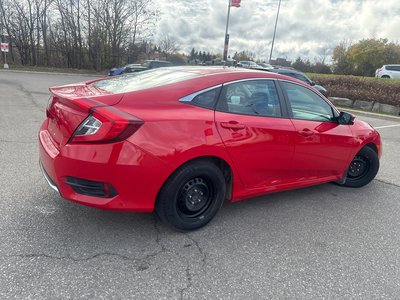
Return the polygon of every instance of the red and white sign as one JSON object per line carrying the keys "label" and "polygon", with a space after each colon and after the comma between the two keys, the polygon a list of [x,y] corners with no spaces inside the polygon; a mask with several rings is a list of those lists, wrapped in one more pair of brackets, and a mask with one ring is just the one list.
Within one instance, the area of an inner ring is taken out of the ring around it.
{"label": "red and white sign", "polygon": [[9,44],[7,43],[1,43],[1,52],[9,52]]}
{"label": "red and white sign", "polygon": [[242,0],[231,0],[231,6],[238,7],[240,7],[241,1]]}

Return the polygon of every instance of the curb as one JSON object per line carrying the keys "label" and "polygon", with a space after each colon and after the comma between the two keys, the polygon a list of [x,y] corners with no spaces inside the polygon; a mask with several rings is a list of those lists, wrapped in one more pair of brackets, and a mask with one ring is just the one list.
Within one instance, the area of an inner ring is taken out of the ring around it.
{"label": "curb", "polygon": [[335,106],[338,108],[342,110],[346,111],[359,115],[363,116],[372,117],[378,118],[391,121],[395,121],[400,122],[400,117],[389,115],[376,113],[372,112],[357,110],[346,107],[340,106]]}
{"label": "curb", "polygon": [[375,113],[380,115],[381,114],[391,116],[399,117],[400,113],[400,108],[397,104],[397,106],[379,103],[380,102],[375,101],[351,100],[347,98],[332,97],[327,98],[336,106],[348,109],[352,109],[356,111],[361,111]]}

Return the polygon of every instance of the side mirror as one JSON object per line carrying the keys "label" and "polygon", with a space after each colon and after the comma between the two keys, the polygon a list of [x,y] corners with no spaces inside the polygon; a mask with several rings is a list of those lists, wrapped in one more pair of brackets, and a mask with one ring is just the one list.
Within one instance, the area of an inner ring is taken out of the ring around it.
{"label": "side mirror", "polygon": [[345,125],[353,125],[354,123],[355,116],[352,114],[345,112],[342,111],[337,118],[337,120],[338,124]]}
{"label": "side mirror", "polygon": [[317,84],[313,81],[311,81],[310,84],[311,86],[315,86]]}

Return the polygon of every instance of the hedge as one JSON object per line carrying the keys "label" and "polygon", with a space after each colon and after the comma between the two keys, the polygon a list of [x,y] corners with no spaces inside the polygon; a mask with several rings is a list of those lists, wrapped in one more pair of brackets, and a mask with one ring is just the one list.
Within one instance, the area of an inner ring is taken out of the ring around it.
{"label": "hedge", "polygon": [[328,92],[328,96],[347,98],[353,100],[361,100],[374,102],[378,102],[384,104],[388,104],[396,106],[400,106],[400,79],[382,79],[367,77],[361,77],[345,75],[334,75],[314,74],[310,74],[307,74],[312,80],[326,88]]}

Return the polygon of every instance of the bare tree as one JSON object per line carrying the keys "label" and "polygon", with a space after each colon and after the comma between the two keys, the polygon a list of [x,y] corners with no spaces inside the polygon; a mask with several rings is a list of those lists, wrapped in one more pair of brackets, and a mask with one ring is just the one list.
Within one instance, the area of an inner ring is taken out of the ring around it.
{"label": "bare tree", "polygon": [[153,0],[0,0],[0,19],[1,29],[6,31],[12,40],[11,46],[15,45],[20,63],[24,65],[32,65],[65,66],[77,68],[88,67],[99,69],[119,64],[135,51],[140,51],[136,44],[138,40],[140,44],[145,43],[147,38],[151,35],[157,20],[158,12],[154,5]]}
{"label": "bare tree", "polygon": [[168,59],[168,57],[176,53],[178,49],[178,46],[176,40],[168,35],[167,35],[163,37],[159,43],[159,47],[162,53],[164,53],[166,59]]}

